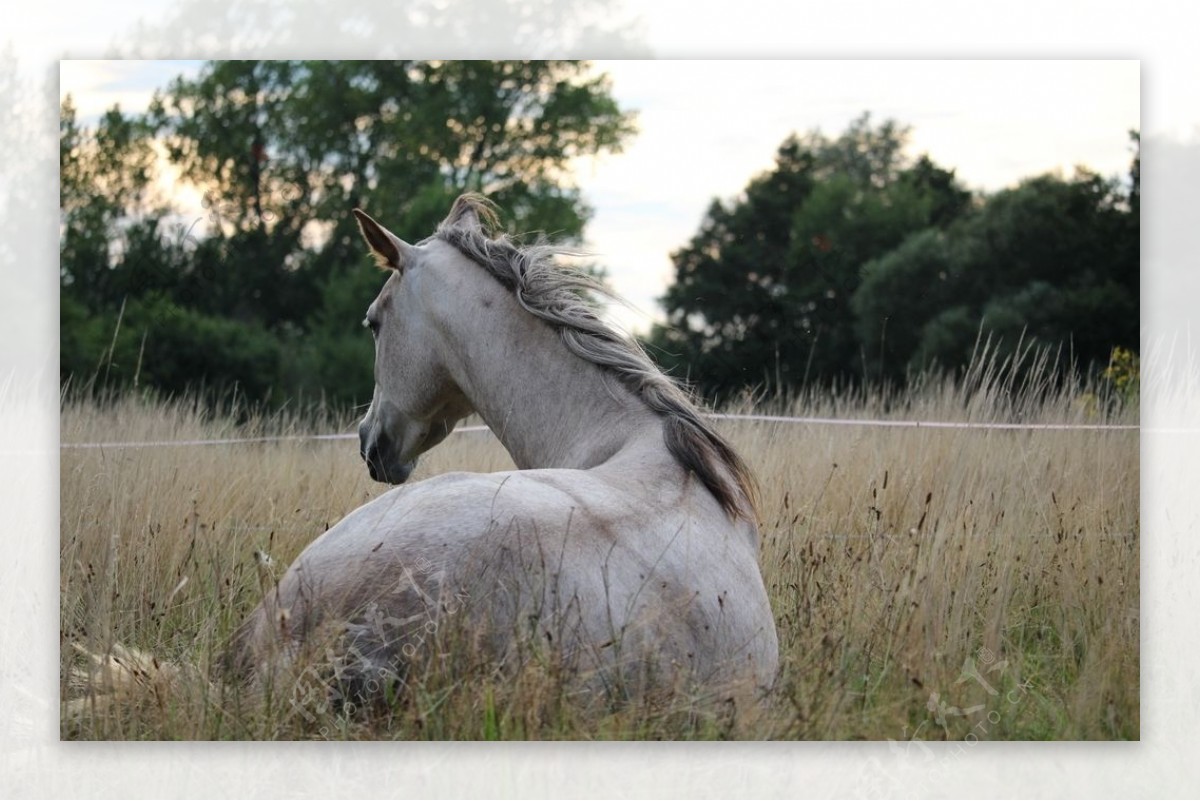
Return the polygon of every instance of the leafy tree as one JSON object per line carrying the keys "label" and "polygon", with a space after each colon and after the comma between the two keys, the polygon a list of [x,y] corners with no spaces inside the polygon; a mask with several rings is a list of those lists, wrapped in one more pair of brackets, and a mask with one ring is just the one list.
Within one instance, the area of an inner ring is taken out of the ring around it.
{"label": "leafy tree", "polygon": [[[616,107],[605,78],[591,75],[585,62],[546,61],[384,62],[229,61],[208,63],[196,78],[174,80],[141,119],[110,112],[93,135],[82,132],[63,108],[64,210],[63,285],[93,318],[104,318],[111,340],[120,306],[128,301],[121,337],[147,336],[140,376],[174,392],[190,379],[215,384],[236,378],[244,391],[264,395],[272,385],[256,383],[250,373],[274,380],[273,397],[282,400],[295,391],[326,392],[331,400],[363,403],[371,392],[371,347],[358,322],[382,280],[368,264],[350,208],[363,206],[400,232],[431,232],[457,194],[469,189],[487,192],[506,211],[509,230],[544,230],[564,239],[579,239],[590,211],[570,181],[568,162],[574,156],[617,150],[633,131],[632,116]],[[138,212],[139,197],[151,175],[155,138],[185,178],[205,193],[206,219],[187,235],[160,210]],[[64,341],[80,351],[63,358],[64,376],[114,347],[71,305],[63,314]],[[173,341],[179,329],[166,319],[174,314],[203,331],[209,354],[156,348],[155,337]],[[98,176],[112,176],[111,188],[87,198]],[[246,349],[235,344],[234,331],[246,336]],[[175,364],[150,366],[150,357]]]}
{"label": "leafy tree", "polygon": [[115,106],[102,116],[94,131],[86,131],[78,125],[72,99],[68,96],[63,100],[60,111],[60,202],[62,231],[60,279],[63,289],[92,309],[121,303],[123,279],[115,269],[123,246],[124,230],[145,220],[148,209],[148,187],[153,176],[154,154],[147,137],[147,129]]}
{"label": "leafy tree", "polygon": [[1114,346],[1132,346],[1138,339],[1139,278],[1137,192],[1138,155],[1134,158],[1129,188],[1081,169],[1069,180],[1050,175],[1033,178],[988,198],[975,213],[961,218],[944,231],[924,231],[866,265],[862,282],[853,299],[861,340],[883,342],[876,354],[893,377],[935,364],[953,368],[967,361],[979,336],[989,336],[1011,349],[1020,341],[1048,347],[1064,346],[1078,363],[1104,366]]}
{"label": "leafy tree", "polygon": [[673,255],[678,277],[664,299],[670,325],[652,331],[651,343],[710,394],[725,396],[747,386],[785,390],[808,382],[903,381],[909,372],[933,366],[956,368],[969,361],[980,336],[991,336],[1002,350],[1024,344],[1064,348],[1077,364],[1104,367],[1113,348],[1137,342],[1140,157],[1137,133],[1131,133],[1134,156],[1127,180],[1106,179],[1081,169],[1071,180],[1041,175],[990,197],[974,198],[926,155],[911,161],[903,155],[907,130],[889,121],[874,128],[865,114],[834,141],[815,133],[785,140],[772,171],[752,180],[741,197],[727,203],[714,201],[692,242]]}
{"label": "leafy tree", "polygon": [[534,225],[577,237],[587,216],[576,189],[566,186],[566,164],[572,156],[618,149],[632,130],[631,120],[609,95],[606,78],[588,76],[585,62],[536,61],[358,62],[283,62],[215,62],[195,79],[177,79],[154,104],[151,115],[168,136],[171,155],[191,180],[209,190],[225,224],[238,231],[259,228],[296,239],[312,220],[342,222],[349,207],[368,204],[417,230],[429,230],[444,214],[447,201],[466,189],[485,191],[503,207],[519,230]]}
{"label": "leafy tree", "polygon": [[677,277],[664,298],[669,325],[653,330],[650,343],[679,368],[686,364],[693,380],[710,393],[725,395],[749,384],[778,390],[797,386],[807,380],[838,381],[861,376],[863,355],[850,299],[858,288],[863,265],[900,244],[912,233],[950,223],[969,208],[970,197],[950,172],[937,167],[927,156],[911,161],[903,152],[909,131],[889,120],[875,128],[866,113],[833,141],[816,132],[788,138],[780,147],[773,170],[752,180],[741,197],[727,203],[713,201],[693,241],[672,255]]}

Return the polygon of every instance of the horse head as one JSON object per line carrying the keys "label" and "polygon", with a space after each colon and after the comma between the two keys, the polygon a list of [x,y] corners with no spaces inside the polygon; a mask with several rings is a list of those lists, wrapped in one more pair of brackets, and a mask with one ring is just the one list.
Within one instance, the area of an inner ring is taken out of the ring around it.
{"label": "horse head", "polygon": [[[359,209],[354,209],[358,224],[379,266],[390,273],[382,289],[368,309],[363,324],[373,333],[375,352],[374,370],[375,380],[372,402],[359,427],[360,453],[373,480],[393,484],[404,483],[415,469],[417,458],[447,437],[458,422],[474,410],[442,360],[441,333],[436,313],[431,313],[429,297],[437,270],[436,263],[456,255],[453,249],[433,238],[414,245],[400,239]],[[477,215],[452,213],[442,225],[480,226]]]}

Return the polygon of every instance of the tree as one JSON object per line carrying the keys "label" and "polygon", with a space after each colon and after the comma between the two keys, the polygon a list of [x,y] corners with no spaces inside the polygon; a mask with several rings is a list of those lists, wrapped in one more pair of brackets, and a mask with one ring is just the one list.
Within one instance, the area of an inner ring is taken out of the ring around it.
{"label": "tree", "polygon": [[[99,286],[88,293],[90,314],[115,317],[123,301],[157,291],[153,307],[237,322],[253,338],[268,336],[275,345],[256,351],[255,367],[279,383],[272,396],[282,400],[298,390],[346,403],[363,403],[371,393],[371,347],[359,324],[363,310],[378,290],[382,278],[370,268],[350,210],[361,205],[400,232],[431,232],[462,190],[486,191],[505,211],[507,230],[543,230],[562,239],[579,239],[590,211],[571,182],[568,165],[573,156],[618,150],[634,129],[631,115],[617,107],[604,76],[594,76],[585,62],[546,61],[394,62],[229,61],[208,63],[196,78],[174,80],[127,135],[114,124],[95,132],[96,141],[120,144],[127,162],[156,138],[184,177],[204,192],[207,215],[188,237],[169,235],[162,214],[144,216],[141,232],[130,228],[130,193],[103,195],[93,212],[104,222],[85,226],[86,216],[67,212],[63,285]],[[250,364],[230,349],[229,329],[209,324],[215,354],[195,365],[209,385],[218,383],[223,365]],[[90,150],[66,149],[64,175],[94,171],[105,165]],[[119,331],[119,337],[153,336],[165,326],[162,315],[138,314],[130,318],[152,328]],[[178,391],[185,370],[143,370],[143,377],[171,376],[165,388]],[[73,312],[63,317],[64,342],[78,340],[64,329],[79,319]],[[261,361],[273,353],[280,363],[265,367]],[[63,142],[81,135],[68,125]],[[171,359],[170,352],[154,352],[156,358]]]}
{"label": "tree", "polygon": [[1129,188],[1081,169],[1069,181],[1049,174],[1034,178],[989,197],[975,213],[961,218],[944,231],[925,231],[868,264],[852,302],[862,341],[883,341],[878,355],[892,377],[938,364],[952,368],[966,363],[979,336],[990,336],[1002,351],[1020,343],[1063,348],[1081,365],[1105,366],[1114,346],[1132,346],[1138,341],[1139,276],[1137,194],[1138,157],[1135,153]]}
{"label": "tree", "polygon": [[64,290],[93,310],[120,303],[122,296],[122,277],[116,267],[123,245],[125,231],[132,225],[145,224],[149,210],[148,189],[152,176],[154,156],[145,127],[115,106],[102,116],[93,132],[78,126],[73,100],[69,96],[63,99],[60,110],[60,206],[62,237],[61,243],[60,280]]}
{"label": "tree", "polygon": [[830,141],[818,132],[788,138],[780,147],[773,170],[752,180],[741,197],[727,203],[714,200],[692,242],[672,255],[677,277],[664,298],[669,326],[654,329],[650,343],[678,368],[687,365],[691,378],[710,394],[726,395],[748,385],[783,391],[813,380],[827,382],[851,380],[862,375],[864,356],[850,300],[858,286],[864,264],[894,248],[912,233],[947,224],[969,209],[970,195],[958,185],[952,172],[937,167],[926,155],[913,161],[903,154],[909,131],[891,120],[874,127],[865,113],[838,138]]}
{"label": "tree", "polygon": [[[136,343],[116,342],[127,299],[148,293],[171,292],[183,275],[180,249],[160,240],[159,229],[164,210],[156,205],[150,193],[156,159],[147,126],[135,116],[124,115],[116,105],[105,113],[91,131],[79,125],[72,97],[63,98],[60,115],[60,378],[88,381],[104,366],[104,374],[112,377],[115,356],[133,346],[135,354],[127,360],[131,377],[136,371]],[[118,366],[116,378],[123,377]]]}

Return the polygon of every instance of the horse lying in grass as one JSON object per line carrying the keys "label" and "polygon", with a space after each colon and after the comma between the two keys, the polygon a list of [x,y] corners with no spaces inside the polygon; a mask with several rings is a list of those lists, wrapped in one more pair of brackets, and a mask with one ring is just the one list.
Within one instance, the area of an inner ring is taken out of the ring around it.
{"label": "horse lying in grass", "polygon": [[[610,699],[634,697],[659,688],[717,688],[738,682],[764,688],[772,683],[778,663],[777,633],[757,560],[758,538],[751,477],[744,463],[675,384],[655,367],[640,348],[603,323],[582,296],[595,287],[581,274],[557,266],[552,246],[523,246],[489,232],[496,222],[491,205],[478,195],[463,195],[433,235],[414,245],[404,242],[359,210],[354,211],[372,254],[389,276],[363,321],[375,340],[375,390],[359,432],[361,454],[373,480],[401,485],[354,511],[305,548],[235,635],[228,665],[244,676],[268,679],[307,650],[334,661],[343,686],[360,699],[399,681],[436,645],[434,634],[452,621],[496,664],[511,664],[536,651],[551,654],[571,680]],[[510,453],[519,470],[499,473],[450,473],[406,485],[420,455],[440,443],[471,413],[478,413]]]}

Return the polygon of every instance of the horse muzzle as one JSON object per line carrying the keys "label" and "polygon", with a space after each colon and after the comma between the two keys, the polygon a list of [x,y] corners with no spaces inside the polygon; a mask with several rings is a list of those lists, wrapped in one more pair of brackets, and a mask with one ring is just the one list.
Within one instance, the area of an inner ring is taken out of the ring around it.
{"label": "horse muzzle", "polygon": [[359,428],[360,448],[360,456],[366,463],[370,477],[375,481],[395,485],[402,484],[410,477],[417,464],[417,458],[404,462],[397,461],[390,439],[383,432],[371,439],[368,425],[364,425]]}
{"label": "horse muzzle", "polygon": [[375,481],[395,485],[405,483],[415,469],[417,463],[415,459],[409,462],[395,466],[388,466],[378,459],[374,459],[369,456],[364,456],[370,477]]}

